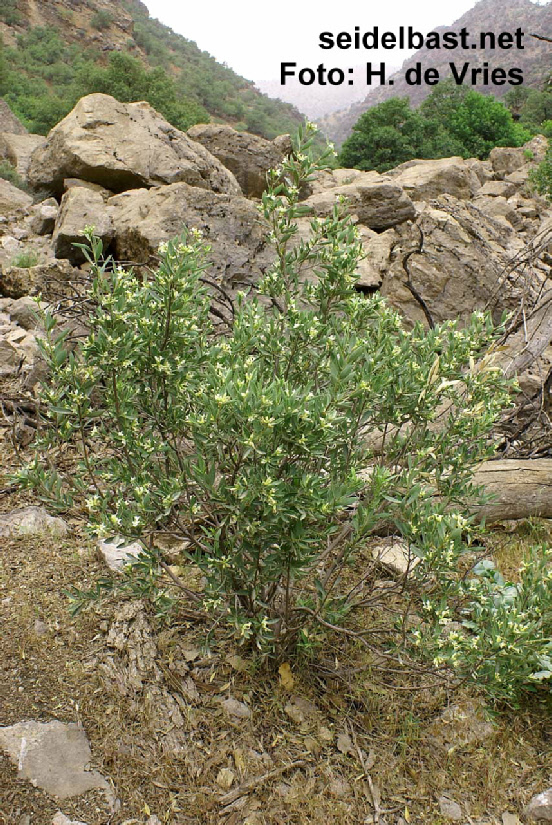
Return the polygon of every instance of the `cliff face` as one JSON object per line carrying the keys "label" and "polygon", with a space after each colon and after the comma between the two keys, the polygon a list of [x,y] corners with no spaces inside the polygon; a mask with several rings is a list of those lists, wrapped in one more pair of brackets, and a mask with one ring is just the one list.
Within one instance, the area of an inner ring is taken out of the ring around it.
{"label": "cliff face", "polygon": [[[437,32],[458,31],[465,27],[471,35],[478,36],[480,32],[514,32],[520,27],[524,33],[523,50],[477,49],[434,50],[423,48],[416,52],[392,77],[394,85],[379,86],[371,90],[361,103],[355,104],[345,111],[335,113],[321,123],[323,130],[340,145],[350,133],[354,124],[367,109],[393,97],[408,97],[413,105],[419,105],[434,87],[426,85],[408,86],[404,77],[406,70],[419,62],[424,69],[437,68],[443,80],[451,76],[449,61],[460,67],[468,61],[471,68],[483,67],[486,62],[491,69],[501,67],[507,71],[513,67],[522,69],[525,86],[538,88],[552,70],[552,44],[529,37],[531,33],[552,37],[552,2],[543,7],[526,0],[482,0],[450,26],[435,28]],[[474,87],[477,91],[490,92],[499,97],[514,87],[508,84],[501,85],[480,83]],[[370,61],[370,52],[366,51],[366,60]],[[389,64],[393,54],[390,50]]]}

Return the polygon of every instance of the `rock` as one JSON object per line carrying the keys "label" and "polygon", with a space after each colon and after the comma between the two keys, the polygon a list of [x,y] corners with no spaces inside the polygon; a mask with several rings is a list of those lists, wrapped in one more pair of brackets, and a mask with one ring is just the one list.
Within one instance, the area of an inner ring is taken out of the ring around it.
{"label": "rock", "polygon": [[139,554],[143,552],[143,546],[138,542],[134,542],[129,544],[125,544],[126,539],[117,537],[107,540],[100,540],[97,545],[99,554],[111,570],[118,572],[122,571],[125,565],[133,559],[137,558]]}
{"label": "rock", "polygon": [[337,199],[341,197],[347,198],[347,211],[356,216],[358,222],[372,229],[381,231],[414,218],[416,213],[415,207],[411,200],[394,180],[380,175],[376,172],[366,172],[355,178],[354,182],[329,189],[310,196],[304,201],[304,205],[310,207],[314,216],[325,217],[330,215]]}
{"label": "rock", "polygon": [[519,226],[522,220],[522,216],[518,214],[514,206],[507,201],[505,197],[495,196],[480,196],[479,193],[473,201],[474,205],[488,216],[492,218],[503,218],[513,226]]}
{"label": "rock", "polygon": [[227,168],[233,173],[246,197],[260,198],[266,187],[266,172],[281,162],[283,153],[278,150],[274,143],[256,135],[236,131],[229,126],[216,124],[197,124],[186,132],[193,140],[199,142]]}
{"label": "rock", "polygon": [[503,813],[501,818],[502,820],[502,825],[522,825],[517,815],[506,812]]}
{"label": "rock", "polygon": [[302,697],[294,696],[289,701],[284,708],[285,713],[298,725],[304,724],[308,719],[313,717],[316,713],[316,708],[314,704]]}
{"label": "rock", "polygon": [[441,814],[445,819],[452,821],[459,821],[463,819],[462,809],[458,803],[446,796],[441,796],[438,800],[438,802]]}
{"label": "rock", "polygon": [[460,199],[469,199],[478,191],[481,186],[480,180],[473,169],[460,157],[432,160],[420,160],[410,161],[397,167],[389,173],[397,184],[403,188],[406,194],[416,201],[433,199],[443,194],[448,194]]}
{"label": "rock", "polygon": [[87,824],[81,821],[73,820],[66,816],[59,810],[54,816],[52,821],[52,825],[85,825]]}
{"label": "rock", "polygon": [[497,322],[503,312],[517,309],[525,290],[538,290],[544,279],[535,272],[531,284],[509,265],[512,258],[524,248],[524,242],[507,222],[488,216],[469,201],[461,201],[449,195],[443,195],[430,205],[424,204],[420,211],[415,232],[410,226],[396,227],[398,239],[393,248],[391,265],[384,276],[381,292],[393,306],[406,316],[409,323],[416,321],[427,323],[424,311],[419,301],[409,288],[406,267],[410,278],[410,284],[425,303],[435,323],[450,319],[466,319],[475,310],[489,308]]}
{"label": "rock", "polygon": [[429,726],[428,731],[429,738],[438,748],[450,753],[460,748],[471,746],[479,746],[494,735],[494,727],[487,717],[483,705],[474,699],[460,704],[450,706]]}
{"label": "rock", "polygon": [[502,180],[497,180],[493,181],[489,181],[482,186],[477,192],[478,196],[500,197],[507,198],[515,194],[516,188],[514,184],[508,181]]}
{"label": "rock", "polygon": [[53,244],[56,257],[70,260],[74,264],[80,264],[86,260],[82,250],[75,247],[74,243],[84,243],[82,233],[85,226],[94,226],[95,232],[101,239],[106,250],[114,235],[113,225],[110,216],[107,211],[104,199],[100,193],[86,188],[71,188],[63,196],[53,235]]}
{"label": "rock", "polygon": [[359,234],[365,255],[360,261],[357,268],[357,277],[356,288],[360,291],[373,292],[380,288],[383,281],[384,273],[389,269],[391,250],[397,238],[394,228],[381,233],[377,233],[363,226],[358,226]]}
{"label": "rock", "polygon": [[240,189],[233,175],[202,146],[171,125],[146,102],[122,103],[105,94],[91,94],[80,99],[73,110],[51,130],[44,145],[34,152],[28,172],[29,181],[34,188],[44,188],[61,195],[64,178],[77,178],[98,184],[116,192],[184,181],[190,185],[222,193],[240,194]]}
{"label": "rock", "polygon": [[311,190],[310,194],[318,194],[337,187],[350,184],[362,178],[365,173],[356,169],[324,169],[314,174],[314,179],[309,185]]}
{"label": "rock", "polygon": [[0,132],[21,135],[27,134],[27,130],[19,120],[13,113],[6,102],[0,98]]}
{"label": "rock", "polygon": [[159,243],[167,241],[182,233],[183,227],[196,228],[204,233],[205,241],[212,247],[207,258],[213,265],[209,272],[209,277],[217,276],[226,282],[236,278],[245,279],[256,269],[257,255],[265,249],[265,241],[256,207],[243,196],[235,197],[217,194],[182,183],[178,183],[152,190],[137,190],[112,197],[108,202],[115,230],[115,253],[118,259],[145,262],[157,254]]}
{"label": "rock", "polygon": [[291,155],[293,149],[292,145],[291,136],[288,134],[284,134],[276,137],[272,142],[276,150],[282,157],[286,157]]}
{"label": "rock", "polygon": [[46,139],[44,136],[32,134],[16,134],[8,132],[0,132],[0,158],[3,158],[12,164],[21,178],[26,179],[32,154],[37,148],[45,143]]}
{"label": "rock", "polygon": [[401,538],[397,536],[391,536],[382,540],[371,546],[371,550],[373,558],[388,568],[395,574],[402,576],[408,575],[414,568],[419,563],[420,559],[409,552],[408,544]]}
{"label": "rock", "polygon": [[63,182],[64,193],[75,188],[83,188],[100,193],[106,202],[114,193],[114,192],[105,188],[106,187],[76,178],[66,178]]}
{"label": "rock", "polygon": [[234,783],[236,778],[236,774],[231,769],[227,768],[222,768],[219,772],[216,778],[216,781],[219,786],[220,787],[225,790],[229,790]]}
{"label": "rock", "polygon": [[489,157],[493,170],[496,176],[503,179],[508,175],[516,171],[526,165],[528,161],[524,148],[510,148],[496,147],[491,150]]}
{"label": "rock", "polygon": [[249,719],[251,716],[251,710],[248,705],[239,701],[232,697],[229,697],[228,699],[221,701],[221,705],[225,712],[229,715],[239,719]]}
{"label": "rock", "polygon": [[0,377],[3,377],[17,374],[21,363],[21,357],[16,347],[7,340],[3,339],[0,342]]}
{"label": "rock", "polygon": [[29,780],[32,784],[61,799],[78,796],[94,789],[102,789],[111,796],[109,783],[96,771],[87,769],[92,757],[89,743],[84,730],[75,723],[66,724],[56,721],[45,723],[34,721],[27,721],[7,727],[0,727],[0,746],[8,755],[18,768],[18,778]]}
{"label": "rock", "polygon": [[522,147],[526,158],[529,154],[533,156],[529,159],[535,163],[540,163],[545,157],[549,147],[549,142],[547,138],[542,135],[536,135]]}
{"label": "rock", "polygon": [[39,506],[30,506],[0,515],[0,536],[4,537],[48,533],[61,537],[69,534],[69,527],[61,518],[50,516],[44,508]]}
{"label": "rock", "polygon": [[28,297],[22,297],[13,301],[10,305],[8,311],[10,319],[16,323],[25,330],[34,330],[41,324],[37,314],[39,309],[36,301]]}
{"label": "rock", "polygon": [[18,211],[32,206],[32,197],[3,178],[0,178],[0,215],[11,215]]}
{"label": "rock", "polygon": [[524,816],[529,820],[546,823],[547,822],[552,822],[552,788],[550,788],[532,797],[529,803],[524,810]]}
{"label": "rock", "polygon": [[49,198],[34,206],[31,209],[32,218],[30,226],[32,232],[38,235],[52,234],[59,211],[59,206],[57,202],[54,198]]}
{"label": "rock", "polygon": [[83,274],[76,271],[69,261],[64,259],[58,260],[53,260],[31,267],[5,267],[0,272],[0,295],[12,298],[16,298],[41,293],[45,300],[59,300],[59,297],[72,292],[71,281],[75,278],[81,279]]}

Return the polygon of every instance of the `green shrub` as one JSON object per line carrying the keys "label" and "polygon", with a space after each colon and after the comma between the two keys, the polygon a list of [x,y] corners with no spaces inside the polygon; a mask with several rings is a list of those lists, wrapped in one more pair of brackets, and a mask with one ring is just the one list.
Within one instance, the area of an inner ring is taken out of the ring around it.
{"label": "green shrub", "polygon": [[535,190],[549,199],[552,199],[552,150],[548,149],[544,158],[538,166],[530,172],[529,177],[530,183]]}
{"label": "green shrub", "polygon": [[92,15],[91,20],[91,26],[96,29],[100,31],[108,29],[111,25],[113,21],[112,15],[106,10],[98,10]]}
{"label": "green shrub", "polygon": [[[387,654],[410,644],[405,622],[414,599],[425,616],[423,654],[465,672],[456,650],[436,645],[436,631],[455,610],[482,633],[481,651],[496,627],[487,596],[459,572],[459,558],[469,547],[475,524],[467,509],[482,498],[471,482],[474,465],[493,451],[491,430],[507,400],[509,386],[484,350],[494,333],[489,318],[477,313],[463,330],[451,321],[429,331],[419,325],[409,332],[380,296],[365,298],[354,291],[355,273],[362,251],[354,226],[339,203],[327,219],[312,219],[310,237],[299,239],[297,219],[305,214],[298,192],[317,168],[310,157],[313,130],[309,125],[294,144],[294,155],[270,174],[260,210],[276,257],[259,284],[257,296],[239,295],[213,316],[213,299],[206,286],[208,250],[195,230],[161,248],[159,265],[146,280],[101,258],[102,244],[87,227],[83,247],[94,268],[90,334],[79,350],[69,352],[47,314],[45,353],[52,372],[52,385],[43,391],[47,426],[35,458],[19,478],[56,507],[84,512],[95,534],[140,540],[144,551],[117,582],[102,579],[91,593],[72,592],[74,608],[118,585],[154,600],[162,614],[178,601],[189,602],[219,625],[230,624],[239,640],[280,657],[311,643],[319,627],[345,632],[371,646],[383,638]],[[384,601],[386,622],[357,632],[347,629],[346,618],[363,604],[369,582],[377,580],[378,563],[363,552],[369,535],[383,527],[404,537],[412,564],[407,608],[398,626]],[[184,543],[178,568],[165,557],[157,537],[166,531]],[[56,469],[56,454],[65,441],[79,453],[77,470]],[[366,435],[382,434],[382,455],[371,454]],[[538,679],[534,672],[515,682],[517,691]],[[475,676],[488,685],[488,673],[474,667]],[[200,572],[206,586],[193,589]]]}
{"label": "green shrub", "polygon": [[24,191],[28,191],[28,187],[24,180],[22,179],[17,170],[8,160],[0,160],[0,178],[6,180],[16,187],[21,189]]}
{"label": "green shrub", "polygon": [[37,265],[38,261],[38,256],[35,252],[29,251],[24,251],[15,256],[12,260],[11,263],[12,266],[23,268],[29,268]]}

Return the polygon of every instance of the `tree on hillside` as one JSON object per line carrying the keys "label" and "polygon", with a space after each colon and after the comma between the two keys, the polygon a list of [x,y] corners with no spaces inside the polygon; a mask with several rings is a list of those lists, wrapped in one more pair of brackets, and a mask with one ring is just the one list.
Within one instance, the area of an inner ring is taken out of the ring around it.
{"label": "tree on hillside", "polygon": [[514,122],[511,112],[495,98],[446,81],[436,87],[418,110],[411,110],[408,99],[393,98],[370,109],[363,114],[353,129],[353,134],[344,142],[339,161],[344,166],[366,170],[371,169],[383,172],[413,158],[426,159],[455,156],[484,158],[494,146],[520,146],[532,136],[522,125]]}

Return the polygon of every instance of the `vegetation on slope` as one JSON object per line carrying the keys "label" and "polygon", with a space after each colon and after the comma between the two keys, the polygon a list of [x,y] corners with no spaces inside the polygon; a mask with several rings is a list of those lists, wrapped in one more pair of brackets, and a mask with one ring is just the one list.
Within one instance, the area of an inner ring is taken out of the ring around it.
{"label": "vegetation on slope", "polygon": [[[228,122],[235,126],[269,138],[295,129],[302,118],[292,106],[262,96],[251,83],[217,62],[193,43],[151,18],[141,3],[110,3],[110,12],[88,2],[76,12],[52,3],[41,4],[44,25],[32,26],[16,0],[8,0],[0,10],[0,21],[8,25],[10,35],[0,47],[0,93],[30,131],[44,134],[70,111],[80,97],[91,92],[106,92],[125,102],[146,99],[178,128],[185,129],[197,122],[208,122],[211,118]],[[117,23],[118,13],[130,16],[127,34]],[[86,31],[85,42],[90,45],[83,49],[82,38],[75,38],[76,31]]]}

